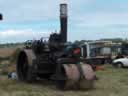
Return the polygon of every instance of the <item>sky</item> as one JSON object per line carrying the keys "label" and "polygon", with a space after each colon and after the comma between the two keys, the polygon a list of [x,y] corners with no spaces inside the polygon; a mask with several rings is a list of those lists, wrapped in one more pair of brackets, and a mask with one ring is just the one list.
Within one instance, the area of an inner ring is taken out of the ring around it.
{"label": "sky", "polygon": [[0,43],[15,42],[21,42],[25,41],[29,39],[32,40],[39,39],[42,37],[48,37],[50,33],[57,32],[55,31],[59,32],[60,28],[59,13],[59,4],[63,2],[67,2],[68,6],[68,41],[83,40],[93,40],[105,38],[124,38],[124,39],[128,38],[128,0],[66,0],[15,0],[0,0],[0,11],[3,15],[3,19],[0,23]]}

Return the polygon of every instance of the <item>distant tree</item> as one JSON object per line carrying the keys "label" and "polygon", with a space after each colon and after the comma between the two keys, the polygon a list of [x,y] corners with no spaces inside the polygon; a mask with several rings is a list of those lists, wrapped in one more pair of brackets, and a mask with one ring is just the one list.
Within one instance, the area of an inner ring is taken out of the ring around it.
{"label": "distant tree", "polygon": [[115,43],[122,43],[124,40],[121,38],[112,38],[108,39],[99,39],[102,41],[111,41]]}

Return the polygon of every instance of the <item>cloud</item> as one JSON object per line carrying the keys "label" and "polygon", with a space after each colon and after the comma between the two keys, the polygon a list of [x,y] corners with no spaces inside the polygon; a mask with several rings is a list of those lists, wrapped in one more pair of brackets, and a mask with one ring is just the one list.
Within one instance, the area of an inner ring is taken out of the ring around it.
{"label": "cloud", "polygon": [[94,30],[87,31],[85,30],[80,30],[82,31],[77,31],[76,33],[76,31],[72,33],[69,33],[69,41],[82,40],[97,40],[107,38],[121,38],[126,39],[128,35],[128,32],[126,32],[122,31],[122,32],[111,30],[111,32],[107,30],[103,31],[99,30],[100,31]]}
{"label": "cloud", "polygon": [[9,29],[11,30],[0,31],[0,37],[1,35],[0,41],[1,43],[6,42],[23,42],[27,40],[40,39],[42,37],[49,37],[50,31],[47,30],[46,32],[46,30],[42,31],[37,31],[39,32],[30,29],[22,30],[17,30]]}
{"label": "cloud", "polygon": [[[45,20],[58,19],[59,13],[59,5],[62,0],[37,0],[39,1],[35,0],[0,0],[0,12],[3,13],[4,17],[4,22],[23,22],[28,21]],[[69,14],[73,15],[81,11],[83,7],[87,5],[93,1],[95,0],[68,0],[66,1],[69,5]]]}
{"label": "cloud", "polygon": [[110,26],[112,27],[114,26],[121,25],[121,27],[128,25],[128,18],[127,20],[128,16],[128,13],[122,13],[124,14],[120,13],[92,13],[88,14],[78,15],[75,17],[76,19],[73,18],[71,21],[72,21],[71,24],[73,24],[75,27],[84,28],[90,27],[93,28],[91,27],[96,28],[94,27],[98,28],[102,28]]}
{"label": "cloud", "polygon": [[[72,40],[87,39],[92,39],[108,37],[116,37],[115,33],[117,32],[119,36],[123,37],[123,35],[121,35],[121,32],[128,32],[128,27],[127,29],[128,21],[128,9],[127,4],[128,2],[125,0],[105,0],[107,1],[101,0],[67,0],[68,4],[69,14],[68,13],[69,19],[69,40],[74,41]],[[49,30],[51,30],[58,29],[59,23],[59,5],[62,0],[0,0],[0,12],[3,13],[4,19],[1,23],[0,26],[0,36],[2,36],[2,38],[0,38],[0,41],[25,41],[25,40],[34,38],[34,36],[38,38],[46,35],[42,35],[42,32],[47,33],[46,34],[50,32]],[[18,24],[17,22],[22,22],[22,24]],[[4,23],[4,25],[1,24]],[[6,31],[1,31],[4,30]],[[96,35],[99,34],[101,35]]]}
{"label": "cloud", "polygon": [[53,0],[37,0],[39,1],[35,0],[10,0],[12,1],[8,0],[1,0],[0,2],[0,6],[1,6],[0,10],[4,15],[4,20],[7,21],[15,22],[20,21],[24,21],[39,20],[54,19],[56,17],[58,9],[56,8],[59,6],[55,6],[58,4],[58,1],[56,0],[57,1]]}

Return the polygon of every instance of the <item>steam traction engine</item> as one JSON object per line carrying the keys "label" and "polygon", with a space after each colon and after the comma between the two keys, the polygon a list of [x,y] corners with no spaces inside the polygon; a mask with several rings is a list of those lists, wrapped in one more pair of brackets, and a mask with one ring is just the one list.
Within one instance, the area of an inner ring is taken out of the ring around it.
{"label": "steam traction engine", "polygon": [[56,81],[56,85],[60,88],[64,89],[73,88],[92,88],[93,86],[94,79],[95,75],[90,65],[86,64],[84,64],[80,57],[80,50],[79,46],[72,44],[67,44],[67,4],[63,3],[65,4],[60,4],[60,23],[61,29],[59,34],[55,33],[51,34],[48,41],[47,42],[42,38],[41,40],[37,40],[33,41],[32,42],[31,46],[25,48],[20,51],[18,55],[17,62],[17,71],[18,79],[21,81],[27,82],[31,82],[37,79],[38,78],[42,78],[49,79],[55,81]]}

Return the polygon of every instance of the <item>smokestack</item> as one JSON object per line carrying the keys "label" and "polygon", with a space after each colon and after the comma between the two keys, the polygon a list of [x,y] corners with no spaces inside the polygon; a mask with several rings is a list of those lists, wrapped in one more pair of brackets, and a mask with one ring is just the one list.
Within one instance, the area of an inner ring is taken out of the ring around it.
{"label": "smokestack", "polygon": [[60,3],[60,26],[61,28],[60,33],[62,40],[63,43],[67,42],[67,23],[68,15],[67,17],[68,13],[67,15],[68,8],[67,10],[67,4],[66,3],[62,3],[61,5]]}
{"label": "smokestack", "polygon": [[0,16],[0,20],[3,20],[3,17],[1,13]]}

